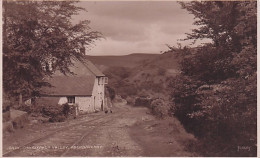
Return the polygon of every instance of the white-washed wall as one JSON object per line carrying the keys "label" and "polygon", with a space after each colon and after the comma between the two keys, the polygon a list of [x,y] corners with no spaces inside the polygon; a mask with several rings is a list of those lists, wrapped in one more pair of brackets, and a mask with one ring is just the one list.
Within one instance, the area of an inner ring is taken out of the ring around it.
{"label": "white-washed wall", "polygon": [[98,78],[96,78],[95,81],[92,94],[93,103],[93,107],[94,105],[95,110],[103,110],[101,106],[103,101],[103,107],[104,105],[104,86],[103,84],[101,85],[98,84]]}
{"label": "white-washed wall", "polygon": [[78,104],[79,112],[82,113],[90,113],[95,111],[94,108],[91,103],[91,97],[75,97],[75,103]]}
{"label": "white-washed wall", "polygon": [[58,104],[60,105],[64,104],[68,102],[67,97],[60,97]]}
{"label": "white-washed wall", "polygon": [[[79,111],[82,113],[89,113],[97,111],[104,110],[106,108],[105,101],[105,97],[104,84],[98,84],[98,78],[96,77],[92,93],[92,96],[86,97],[75,97],[75,103],[78,104],[79,108]],[[58,104],[62,105],[68,102],[67,97],[60,97]],[[103,103],[103,110],[102,108],[102,101]]]}

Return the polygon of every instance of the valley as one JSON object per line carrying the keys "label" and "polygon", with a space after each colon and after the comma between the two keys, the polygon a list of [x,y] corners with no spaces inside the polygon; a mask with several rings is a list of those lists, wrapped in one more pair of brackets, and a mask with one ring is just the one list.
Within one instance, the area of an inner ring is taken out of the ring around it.
{"label": "valley", "polygon": [[169,102],[169,91],[168,87],[172,77],[176,76],[179,72],[178,60],[176,56],[174,51],[169,51],[162,54],[133,54],[122,56],[89,56],[88,59],[95,63],[96,66],[103,70],[104,74],[109,77],[109,82],[108,86],[114,90],[116,94],[120,95],[130,103],[135,105],[135,99],[141,96],[148,96],[151,98],[163,98],[167,102]]}

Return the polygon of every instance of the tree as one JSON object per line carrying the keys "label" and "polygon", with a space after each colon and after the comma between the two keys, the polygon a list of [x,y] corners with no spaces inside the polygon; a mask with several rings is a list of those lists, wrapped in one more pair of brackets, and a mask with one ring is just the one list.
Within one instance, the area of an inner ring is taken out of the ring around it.
{"label": "tree", "polygon": [[223,45],[228,46],[228,44],[235,45],[239,43],[239,39],[234,29],[238,22],[236,18],[240,17],[241,13],[238,8],[239,2],[219,2],[217,1],[213,2],[207,1],[201,2],[195,1],[189,3],[181,2],[182,7],[188,11],[195,16],[196,21],[195,19],[194,25],[200,26],[199,28],[195,29],[193,29],[191,34],[187,34],[187,39],[203,39],[207,38],[212,40],[214,45],[218,47],[219,46]]}
{"label": "tree", "polygon": [[81,21],[75,25],[71,21],[72,16],[76,15],[80,11],[84,11],[84,9],[75,5],[76,1],[3,1],[3,87],[6,92],[12,96],[16,96],[20,94],[28,96],[39,94],[39,89],[43,86],[48,86],[48,83],[44,82],[43,77],[50,76],[56,71],[60,71],[65,74],[71,73],[68,66],[72,65],[72,60],[78,60],[84,62],[85,47],[87,47],[100,37],[100,33],[91,30],[89,26],[89,21]]}
{"label": "tree", "polygon": [[[182,73],[171,82],[173,103],[175,104],[172,108],[174,114],[178,117],[188,130],[192,132],[201,140],[203,152],[206,156],[256,156],[256,141],[257,95],[256,86],[257,80],[256,76],[257,69],[256,32],[257,28],[256,21],[256,1],[236,2],[216,2],[204,1],[200,2],[185,2],[181,3],[182,7],[194,15],[196,20],[194,24],[200,27],[195,29],[185,38],[195,40],[209,38],[212,42],[188,51],[184,49],[179,50],[180,63]],[[251,150],[246,152],[237,151],[237,147],[242,145],[250,146]]]}

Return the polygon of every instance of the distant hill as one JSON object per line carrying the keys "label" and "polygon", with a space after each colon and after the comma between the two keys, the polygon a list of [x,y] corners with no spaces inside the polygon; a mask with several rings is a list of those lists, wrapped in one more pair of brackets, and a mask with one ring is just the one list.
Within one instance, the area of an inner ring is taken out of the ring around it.
{"label": "distant hill", "polygon": [[179,73],[179,67],[178,60],[174,52],[165,52],[157,57],[142,63],[142,64],[136,67],[132,68],[131,73],[131,74],[127,79],[128,82],[138,86],[140,87],[144,87],[144,85],[150,86],[152,87],[150,88],[161,85],[160,86],[159,90],[161,88],[165,90],[169,83],[170,79],[171,78]]}
{"label": "distant hill", "polygon": [[137,54],[133,54],[121,56],[87,56],[87,58],[100,68],[102,70],[104,70],[108,68],[109,67],[123,67],[132,68],[137,66],[144,62],[152,59],[160,55],[158,54],[141,54],[135,53]]}
{"label": "distant hill", "polygon": [[169,51],[162,54],[133,54],[122,56],[88,56],[88,59],[98,66],[109,79],[109,86],[115,89],[117,93],[124,97],[131,96],[138,96],[146,93],[147,94],[151,95],[154,93],[159,93],[165,95],[167,92],[168,85],[172,77],[179,73],[178,60],[174,52]]}
{"label": "distant hill", "polygon": [[178,71],[179,68],[178,61],[177,57],[176,57],[174,52],[166,52],[164,53],[159,55],[154,58],[145,61],[141,63],[141,64],[134,68],[132,69],[135,71],[135,75],[137,72],[152,71],[156,69],[165,69],[168,73],[169,75],[172,72]]}

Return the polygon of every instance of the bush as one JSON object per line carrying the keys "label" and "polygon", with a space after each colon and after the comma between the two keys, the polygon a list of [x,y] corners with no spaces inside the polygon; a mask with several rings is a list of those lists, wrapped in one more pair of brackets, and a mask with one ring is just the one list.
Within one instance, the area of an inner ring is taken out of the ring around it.
{"label": "bush", "polygon": [[121,95],[122,98],[125,99],[129,96],[135,96],[137,93],[137,89],[132,85],[133,86],[128,85],[130,86],[120,87],[122,88],[118,89],[118,94]]}
{"label": "bush", "polygon": [[150,107],[152,114],[153,114],[158,117],[160,118],[164,118],[168,116],[169,110],[169,104],[168,104],[162,99],[156,99],[152,101],[151,104],[151,109]]}
{"label": "bush", "polygon": [[166,69],[162,68],[158,68],[158,70],[157,74],[160,76],[164,76],[166,73]]}
{"label": "bush", "polygon": [[29,114],[33,113],[34,109],[34,107],[33,106],[29,106],[25,104],[22,104],[22,105],[15,107],[15,109],[27,112]]}
{"label": "bush", "polygon": [[3,96],[2,94],[3,99],[3,103],[1,104],[3,104],[2,108],[2,112],[5,112],[10,111],[10,107],[11,107],[13,103],[14,105],[14,101],[7,95],[3,92]]}
{"label": "bush", "polygon": [[161,94],[164,88],[162,83],[153,83],[151,87],[149,88],[153,90],[151,91],[157,92],[155,93],[160,93],[161,91]]}
{"label": "bush", "polygon": [[151,104],[151,99],[143,98],[144,97],[139,97],[135,99],[135,104],[133,105],[138,106],[148,107],[149,108]]}
{"label": "bush", "polygon": [[64,103],[66,104],[63,104],[63,108],[62,112],[65,117],[69,117],[68,116],[71,110],[70,109],[70,105],[69,107],[68,103]]}
{"label": "bush", "polygon": [[53,117],[49,118],[49,122],[64,122],[66,119],[67,118],[63,115],[57,115],[55,116],[51,116]]}
{"label": "bush", "polygon": [[115,90],[112,88],[108,86],[106,88],[105,95],[110,97],[110,98],[112,101],[115,97]]}
{"label": "bush", "polygon": [[70,107],[67,103],[62,105],[52,105],[46,106],[45,104],[44,108],[43,106],[41,112],[43,116],[47,117],[51,117],[49,119],[49,122],[61,122],[65,121],[65,119],[69,116],[71,109],[70,111]]}
{"label": "bush", "polygon": [[135,99],[132,97],[127,96],[126,98],[127,104],[133,105],[135,103]]}
{"label": "bush", "polygon": [[56,116],[64,114],[62,113],[63,111],[63,106],[57,105],[50,105],[48,106],[44,106],[42,109],[41,113],[45,116],[53,117]]}

